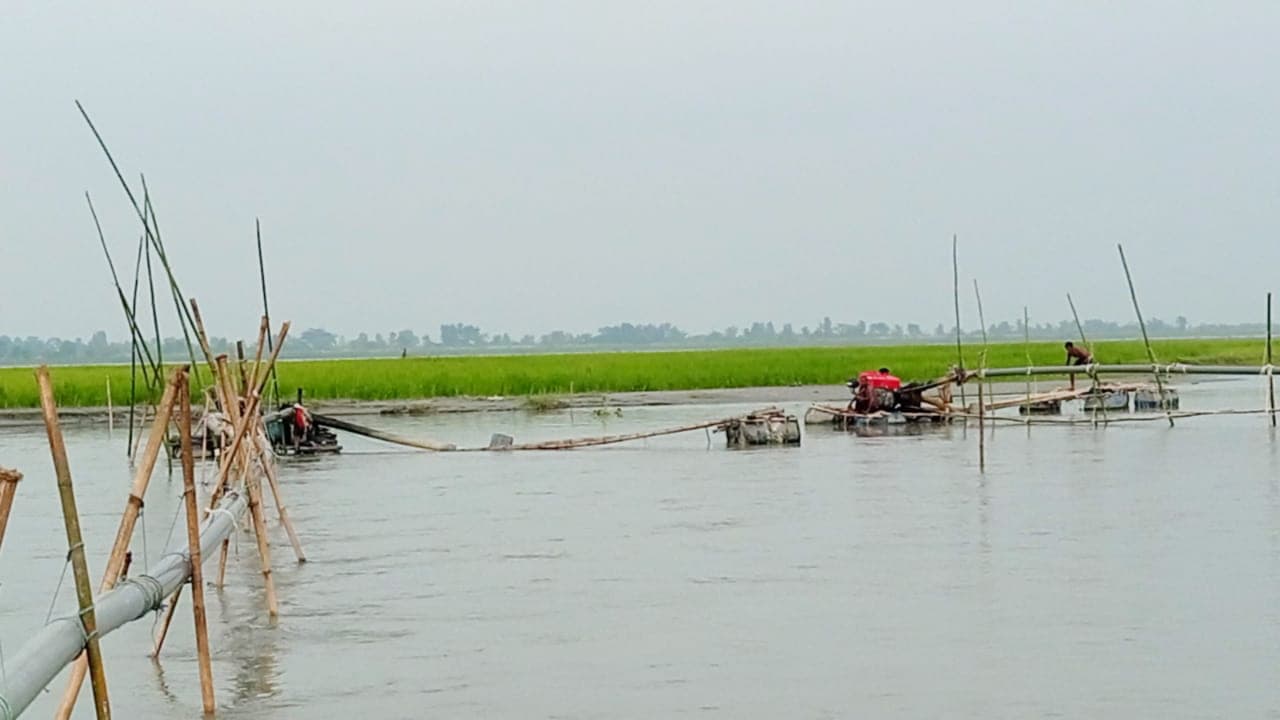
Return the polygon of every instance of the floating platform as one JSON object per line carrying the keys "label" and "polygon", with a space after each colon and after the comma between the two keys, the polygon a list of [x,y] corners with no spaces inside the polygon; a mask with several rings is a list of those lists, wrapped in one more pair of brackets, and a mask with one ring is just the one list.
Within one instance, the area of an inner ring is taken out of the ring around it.
{"label": "floating platform", "polygon": [[1180,402],[1177,390],[1172,388],[1163,388],[1163,398],[1159,389],[1150,388],[1138,389],[1134,396],[1133,407],[1135,411],[1150,411],[1173,410],[1179,409]]}
{"label": "floating platform", "polygon": [[730,448],[738,448],[775,445],[796,446],[801,445],[801,435],[800,422],[796,416],[777,411],[765,411],[731,419],[722,426],[726,437],[726,445]]}
{"label": "floating platform", "polygon": [[1111,412],[1117,412],[1128,411],[1129,407],[1130,395],[1127,390],[1103,390],[1102,392],[1089,394],[1084,397],[1083,409],[1088,412],[1098,411]]}

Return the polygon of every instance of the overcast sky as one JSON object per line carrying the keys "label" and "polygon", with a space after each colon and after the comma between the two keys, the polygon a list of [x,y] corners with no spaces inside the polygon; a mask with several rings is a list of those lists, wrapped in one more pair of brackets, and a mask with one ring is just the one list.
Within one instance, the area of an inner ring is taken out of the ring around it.
{"label": "overcast sky", "polygon": [[118,264],[130,273],[140,226],[72,101],[83,101],[132,183],[145,171],[170,255],[186,292],[201,299],[213,335],[254,336],[259,311],[253,220],[262,217],[274,317],[349,334],[410,328],[437,336],[440,322],[467,321],[494,332],[588,331],[611,323],[671,321],[692,332],[760,320],[815,325],[822,316],[933,325],[952,316],[950,236],[959,234],[966,324],[976,326],[971,280],[981,281],[987,320],[1013,319],[1029,304],[1033,321],[1068,318],[1067,291],[1087,318],[1132,319],[1115,243],[1125,243],[1146,315],[1202,321],[1260,321],[1267,289],[1280,289],[1280,2],[1068,2],[862,3],[710,2],[105,2],[5,0],[0,30],[0,335],[126,335],[82,192],[92,192]]}

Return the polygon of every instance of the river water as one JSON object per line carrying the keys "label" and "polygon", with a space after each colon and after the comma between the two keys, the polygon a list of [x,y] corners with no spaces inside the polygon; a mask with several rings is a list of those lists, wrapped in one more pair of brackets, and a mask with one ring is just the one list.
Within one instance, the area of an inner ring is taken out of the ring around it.
{"label": "river water", "polygon": [[[913,436],[865,437],[810,427],[801,448],[730,451],[700,432],[574,452],[433,455],[395,450],[344,434],[344,455],[283,463],[283,492],[311,562],[297,565],[282,530],[271,523],[281,618],[268,623],[252,537],[241,532],[224,591],[207,591],[220,718],[358,718],[951,717],[1280,717],[1280,441],[1262,416],[1222,416],[1107,427],[999,427],[988,439],[988,472],[978,473],[976,431],[956,427]],[[66,544],[43,430],[3,429],[0,463],[26,472],[0,554],[0,649],[10,655],[46,620],[62,569]],[[183,601],[159,663],[149,660],[151,619],[134,622],[103,640],[112,702],[118,718],[199,717],[200,700],[189,606]],[[536,415],[505,413],[366,420],[396,432],[482,446],[496,430],[522,441],[643,430],[726,416],[750,408],[718,405],[628,409],[604,420],[585,410]],[[121,433],[94,426],[66,431],[93,575],[100,573],[131,481]],[[146,547],[134,541],[136,563],[157,558],[176,519],[182,483],[161,465],[147,494]],[[1182,408],[1259,406],[1258,381],[1184,386]],[[60,678],[29,712],[47,718],[64,684]],[[73,611],[75,595],[68,578],[52,603],[55,615]],[[93,716],[86,687],[76,717]]]}

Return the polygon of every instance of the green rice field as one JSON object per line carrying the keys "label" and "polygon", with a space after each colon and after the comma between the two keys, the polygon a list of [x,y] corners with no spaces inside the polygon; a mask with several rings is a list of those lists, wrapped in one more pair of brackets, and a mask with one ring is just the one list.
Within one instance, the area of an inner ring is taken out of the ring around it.
{"label": "green rice field", "polygon": [[[279,364],[280,394],[291,397],[299,386],[311,400],[402,400],[449,396],[521,396],[578,392],[612,392],[697,389],[839,383],[860,371],[885,366],[904,379],[927,379],[944,375],[957,358],[954,345],[923,345],[745,349],[656,352],[624,352],[539,355],[426,357],[416,358],[287,361]],[[128,404],[129,366],[53,366],[57,403],[67,407],[105,406],[108,378],[114,405]],[[1158,361],[1223,364],[1260,364],[1265,342],[1257,339],[1157,340],[1154,345]],[[0,408],[38,407],[39,401],[32,367],[0,368]],[[1098,361],[1109,363],[1146,363],[1146,354],[1141,341],[1112,341],[1092,344]],[[987,367],[1026,366],[1028,348],[1022,343],[994,344],[988,350]],[[1029,349],[1033,365],[1061,365],[1065,356],[1060,343],[1033,343]],[[980,348],[966,345],[966,366],[978,367]]]}

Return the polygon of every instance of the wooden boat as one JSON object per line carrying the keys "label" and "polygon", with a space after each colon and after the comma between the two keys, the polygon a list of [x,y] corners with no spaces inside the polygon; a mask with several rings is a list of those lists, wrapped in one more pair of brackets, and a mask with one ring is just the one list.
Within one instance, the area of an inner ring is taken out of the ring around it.
{"label": "wooden boat", "polygon": [[878,411],[867,413],[852,411],[847,409],[815,404],[807,410],[804,419],[805,425],[827,425],[842,429],[861,427],[873,427],[942,424],[948,423],[952,420],[951,416],[943,413],[928,411],[906,413],[895,411]]}

